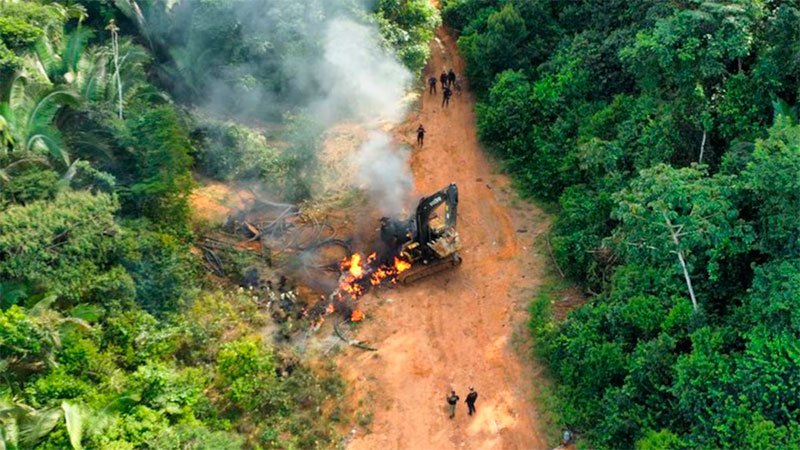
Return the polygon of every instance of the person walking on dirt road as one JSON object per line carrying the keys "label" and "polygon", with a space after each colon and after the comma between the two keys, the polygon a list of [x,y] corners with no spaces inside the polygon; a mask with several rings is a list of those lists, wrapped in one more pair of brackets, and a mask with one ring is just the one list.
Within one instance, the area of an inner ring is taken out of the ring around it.
{"label": "person walking on dirt road", "polygon": [[419,147],[423,146],[424,140],[424,136],[426,132],[422,124],[420,124],[417,130],[417,143]]}
{"label": "person walking on dirt road", "polygon": [[469,387],[469,393],[466,397],[465,402],[468,407],[468,413],[471,417],[476,411],[475,406],[476,399],[477,401],[478,394],[473,387]]}
{"label": "person walking on dirt road", "polygon": [[451,68],[448,73],[447,75],[448,81],[448,86],[452,86],[455,84],[456,80],[456,75],[452,68]]}
{"label": "person walking on dirt road", "polygon": [[445,87],[443,91],[443,96],[442,107],[448,107],[450,98],[452,96],[452,92],[450,88],[449,87]]}
{"label": "person walking on dirt road", "polygon": [[429,88],[429,94],[435,95],[437,92],[436,83],[437,85],[437,80],[435,76],[431,76],[428,80]]}
{"label": "person walking on dirt road", "polygon": [[450,395],[446,399],[448,404],[449,410],[449,418],[454,418],[457,403],[460,398],[458,395],[456,395],[455,391],[451,391]]}
{"label": "person walking on dirt road", "polygon": [[442,88],[443,88],[447,87],[448,83],[448,74],[443,70],[440,75],[440,78],[439,78]]}

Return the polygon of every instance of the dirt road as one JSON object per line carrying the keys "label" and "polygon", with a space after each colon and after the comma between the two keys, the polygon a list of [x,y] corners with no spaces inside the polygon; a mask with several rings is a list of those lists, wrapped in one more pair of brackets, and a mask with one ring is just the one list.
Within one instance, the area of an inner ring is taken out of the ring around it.
{"label": "dirt road", "polygon": [[[394,131],[397,141],[413,144],[419,122],[428,130],[424,147],[414,149],[411,162],[415,180],[415,192],[423,196],[456,181],[460,189],[459,230],[464,250],[462,266],[452,272],[429,278],[412,286],[374,292],[361,300],[369,319],[361,324],[356,337],[380,348],[375,354],[348,347],[337,361],[366,409],[374,411],[368,434],[357,433],[349,445],[349,449],[547,449],[531,394],[540,370],[524,356],[528,342],[524,327],[525,309],[540,282],[547,258],[533,249],[535,237],[546,230],[549,220],[541,210],[514,197],[507,178],[495,171],[476,139],[473,97],[468,89],[462,96],[454,96],[448,109],[441,108],[441,95],[423,95],[419,111],[410,113],[406,122]],[[456,55],[454,40],[440,29],[432,46],[433,54],[424,76],[452,67],[459,74],[465,72],[462,60]],[[448,419],[444,396],[453,388],[462,397],[454,420]],[[464,400],[469,385],[478,390],[477,415],[469,418]]]}

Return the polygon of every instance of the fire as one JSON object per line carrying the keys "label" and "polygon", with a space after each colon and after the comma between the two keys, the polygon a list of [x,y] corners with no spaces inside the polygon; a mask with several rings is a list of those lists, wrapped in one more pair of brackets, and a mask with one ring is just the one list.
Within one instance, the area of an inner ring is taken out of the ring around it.
{"label": "fire", "polygon": [[395,282],[396,276],[401,273],[407,270],[411,267],[411,263],[395,256],[392,264],[377,264],[377,253],[373,252],[365,258],[360,253],[355,253],[350,257],[343,260],[340,264],[343,276],[340,282],[340,291],[349,295],[356,300],[365,293],[369,287],[381,285],[385,282]]}
{"label": "fire", "polygon": [[403,272],[411,268],[411,263],[407,261],[401,259],[395,256],[394,261],[394,267],[396,271],[398,274]]}
{"label": "fire", "polygon": [[361,266],[361,255],[355,252],[352,256],[349,262],[349,266],[348,271],[349,269],[350,274],[356,278],[360,278],[363,274],[363,269]]}
{"label": "fire", "polygon": [[[410,269],[413,265],[408,261],[394,256],[392,263],[380,264],[377,253],[373,252],[365,258],[358,252],[340,262],[340,269],[342,274],[340,278],[338,297],[343,301],[347,295],[354,303],[373,286],[378,286],[387,282],[395,283],[398,274]],[[364,319],[364,314],[356,307],[351,316],[351,321],[360,321]]]}
{"label": "fire", "polygon": [[356,253],[350,257],[343,260],[340,264],[340,269],[343,274],[340,280],[339,290],[348,294],[355,300],[363,294],[363,288],[360,282],[364,276],[364,267],[362,264],[362,254]]}
{"label": "fire", "polygon": [[354,322],[359,322],[364,320],[365,318],[365,314],[359,309],[354,309],[352,312],[351,317],[351,321]]}
{"label": "fire", "polygon": [[376,286],[382,283],[382,281],[388,277],[389,273],[385,267],[379,267],[371,274],[370,279],[370,283],[372,286]]}

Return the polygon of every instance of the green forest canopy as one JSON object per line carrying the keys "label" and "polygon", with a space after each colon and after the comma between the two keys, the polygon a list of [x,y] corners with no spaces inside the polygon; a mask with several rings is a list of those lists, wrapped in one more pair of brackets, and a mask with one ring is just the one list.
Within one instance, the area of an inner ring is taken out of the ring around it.
{"label": "green forest canopy", "polygon": [[[344,384],[331,367],[308,367],[289,351],[265,343],[261,331],[270,319],[247,293],[208,283],[191,248],[195,238],[188,199],[197,173],[219,180],[257,180],[290,202],[308,197],[320,129],[291,102],[297,98],[280,69],[289,58],[314,56],[321,45],[309,28],[339,13],[381,29],[382,45],[416,72],[427,60],[427,43],[439,21],[438,12],[424,0],[380,0],[368,12],[352,1],[142,0],[0,1],[0,448],[199,449],[273,448],[280,449],[332,448],[340,438],[338,428],[350,413],[335,400],[343,396]],[[236,104],[203,111],[212,77],[235,93],[259,88],[276,101],[268,109],[231,110]],[[256,4],[266,12],[267,27],[250,26],[246,12]],[[268,122],[282,130],[272,137],[246,125]]]}
{"label": "green forest canopy", "polygon": [[655,1],[445,0],[442,5],[445,22],[459,33],[458,47],[466,59],[470,81],[479,94],[478,123],[480,138],[501,159],[526,193],[560,205],[551,236],[556,256],[563,270],[591,294],[587,303],[556,324],[548,314],[549,298],[542,298],[534,304],[531,324],[540,357],[547,362],[556,381],[562,420],[597,448],[683,449],[694,448],[800,448],[800,320],[800,130],[797,107],[800,102],[800,4],[743,0],[665,2]]}

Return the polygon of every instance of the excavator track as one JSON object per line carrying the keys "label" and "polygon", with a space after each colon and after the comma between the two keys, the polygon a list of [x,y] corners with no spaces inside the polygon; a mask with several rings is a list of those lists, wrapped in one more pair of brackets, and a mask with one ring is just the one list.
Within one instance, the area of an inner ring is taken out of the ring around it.
{"label": "excavator track", "polygon": [[462,263],[462,259],[458,253],[454,253],[454,254],[444,259],[433,261],[427,264],[418,264],[413,266],[408,270],[399,274],[397,277],[397,283],[404,285],[408,285],[427,277],[457,267]]}

